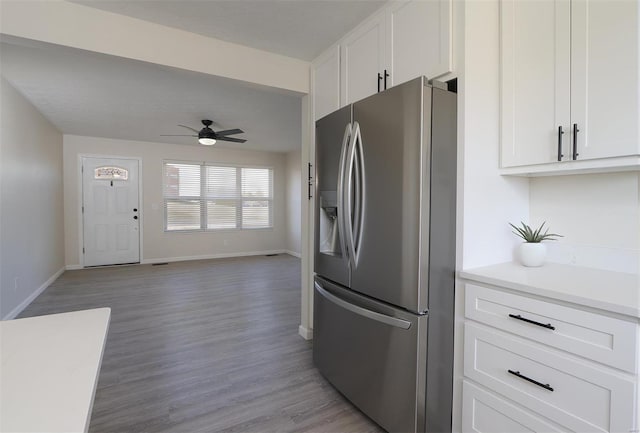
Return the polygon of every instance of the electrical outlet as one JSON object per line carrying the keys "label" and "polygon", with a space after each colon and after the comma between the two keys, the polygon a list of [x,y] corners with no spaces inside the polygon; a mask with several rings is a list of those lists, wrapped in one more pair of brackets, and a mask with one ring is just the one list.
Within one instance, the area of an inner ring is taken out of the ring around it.
{"label": "electrical outlet", "polygon": [[570,260],[570,264],[575,265],[576,265],[577,261],[577,257],[575,252],[572,252],[571,255]]}

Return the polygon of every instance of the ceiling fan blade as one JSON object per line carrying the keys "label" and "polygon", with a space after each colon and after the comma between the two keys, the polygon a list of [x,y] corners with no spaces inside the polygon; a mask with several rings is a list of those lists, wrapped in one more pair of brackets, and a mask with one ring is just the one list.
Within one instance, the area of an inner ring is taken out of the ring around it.
{"label": "ceiling fan blade", "polygon": [[237,134],[244,133],[244,131],[240,129],[230,129],[228,130],[218,131],[214,133],[218,136],[225,136]]}
{"label": "ceiling fan blade", "polygon": [[198,135],[165,135],[163,134],[159,136],[174,137],[198,137]]}
{"label": "ceiling fan blade", "polygon": [[231,142],[242,143],[246,142],[248,140],[222,136],[218,136],[217,135],[216,140],[225,141]]}
{"label": "ceiling fan blade", "polygon": [[189,129],[190,130],[197,133],[200,131],[198,130],[197,130],[191,127],[183,125],[176,125],[178,126]]}

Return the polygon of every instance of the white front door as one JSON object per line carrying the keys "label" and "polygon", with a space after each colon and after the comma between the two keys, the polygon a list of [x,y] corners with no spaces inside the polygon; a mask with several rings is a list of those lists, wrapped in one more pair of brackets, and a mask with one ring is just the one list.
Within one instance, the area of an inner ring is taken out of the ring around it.
{"label": "white front door", "polygon": [[92,266],[134,263],[140,262],[139,232],[140,216],[138,182],[139,161],[134,159],[104,158],[87,158],[82,159],[83,189],[83,238],[84,266]]}

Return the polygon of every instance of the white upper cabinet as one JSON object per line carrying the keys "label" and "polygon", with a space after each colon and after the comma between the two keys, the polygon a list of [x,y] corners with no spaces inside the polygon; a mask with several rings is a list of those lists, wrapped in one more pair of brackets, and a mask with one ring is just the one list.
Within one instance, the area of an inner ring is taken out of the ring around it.
{"label": "white upper cabinet", "polygon": [[334,46],[315,60],[312,66],[315,82],[312,88],[316,119],[338,108],[335,104],[335,67],[339,64],[339,105],[344,106],[396,85],[424,75],[431,80],[453,71],[452,28],[453,0],[400,0],[387,3],[383,8],[357,26]]}
{"label": "white upper cabinet", "polygon": [[336,110],[340,107],[340,47],[336,44],[316,59],[312,64],[313,78],[312,77],[313,89],[314,119],[316,120]]}
{"label": "white upper cabinet", "polygon": [[612,171],[637,168],[640,164],[639,117],[639,9],[638,2],[622,0],[603,1],[599,0],[501,0],[501,165],[504,174],[529,175],[585,171]]}
{"label": "white upper cabinet", "polygon": [[[569,137],[567,132],[570,122],[570,27],[566,25],[570,16],[570,3],[566,0],[550,1],[528,0],[503,0],[501,4],[501,122],[501,161],[503,167],[547,163],[558,159],[558,133],[561,141],[561,154],[567,154]],[[559,126],[563,128],[564,134],[559,133]]]}
{"label": "white upper cabinet", "polygon": [[413,0],[411,1],[397,1],[390,4],[387,8],[387,62],[391,85],[396,85],[423,75],[430,79],[443,75],[452,71],[452,0]]}
{"label": "white upper cabinet", "polygon": [[341,41],[341,72],[342,106],[346,105],[371,95],[384,88],[385,52],[385,13],[381,11],[363,23]]}
{"label": "white upper cabinet", "polygon": [[620,0],[599,1],[572,1],[571,40],[571,81],[572,91],[571,122],[578,127],[577,140],[578,159],[602,158],[640,154],[640,146],[638,130],[640,113],[639,107],[639,5],[637,1]]}

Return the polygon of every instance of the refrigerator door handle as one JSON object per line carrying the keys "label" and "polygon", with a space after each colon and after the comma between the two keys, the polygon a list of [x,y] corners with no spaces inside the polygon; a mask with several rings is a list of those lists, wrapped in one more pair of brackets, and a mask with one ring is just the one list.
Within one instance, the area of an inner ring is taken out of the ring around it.
{"label": "refrigerator door handle", "polygon": [[352,127],[351,123],[348,123],[345,128],[338,170],[337,193],[337,213],[338,231],[340,247],[344,257],[348,260],[347,240],[345,223],[346,221],[346,210],[344,200],[344,184],[345,168],[347,156],[348,145],[351,140],[352,134]]}
{"label": "refrigerator door handle", "polygon": [[356,151],[357,159],[356,163],[358,168],[357,173],[359,184],[359,188],[357,188],[356,207],[357,205],[357,217],[356,236],[354,246],[354,250],[356,254],[356,263],[358,259],[362,240],[365,210],[365,184],[365,170],[362,138],[359,124],[356,122],[356,138],[354,142],[357,146]]}
{"label": "refrigerator door handle", "polygon": [[347,310],[364,317],[392,326],[407,330],[411,327],[411,322],[401,319],[385,315],[350,303],[330,293],[326,290],[316,281],[314,285],[319,294],[329,301]]}
{"label": "refrigerator door handle", "polygon": [[[360,129],[358,122],[354,122],[351,139],[348,151],[346,164],[346,184],[345,188],[346,192],[345,215],[346,228],[347,248],[349,255],[349,259],[353,267],[357,266],[359,254],[359,248],[361,236],[364,213],[363,199],[364,195],[364,167],[362,155],[362,141]],[[356,196],[354,203],[354,191]]]}

